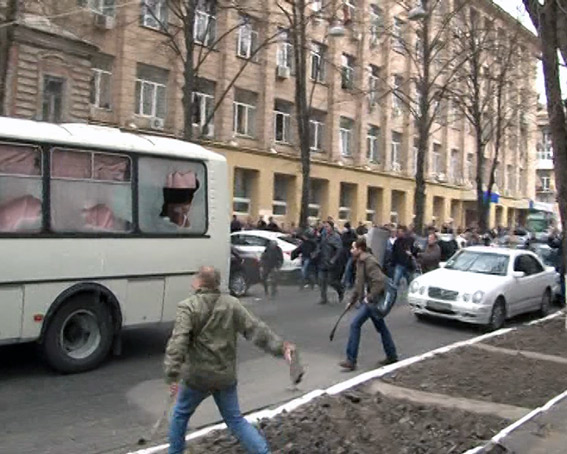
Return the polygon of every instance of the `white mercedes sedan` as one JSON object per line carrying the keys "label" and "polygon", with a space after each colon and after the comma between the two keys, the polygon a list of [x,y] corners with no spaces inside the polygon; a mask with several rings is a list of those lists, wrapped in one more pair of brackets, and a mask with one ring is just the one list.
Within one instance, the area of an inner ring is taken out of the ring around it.
{"label": "white mercedes sedan", "polygon": [[514,250],[489,247],[471,247],[459,251],[441,268],[418,277],[410,285],[408,299],[412,312],[419,318],[426,316],[440,317],[475,324],[485,325],[492,330],[501,328],[507,319],[526,312],[539,311],[544,315],[549,312],[552,299],[552,292],[556,279],[555,270],[550,267],[546,268],[534,253],[524,250]]}

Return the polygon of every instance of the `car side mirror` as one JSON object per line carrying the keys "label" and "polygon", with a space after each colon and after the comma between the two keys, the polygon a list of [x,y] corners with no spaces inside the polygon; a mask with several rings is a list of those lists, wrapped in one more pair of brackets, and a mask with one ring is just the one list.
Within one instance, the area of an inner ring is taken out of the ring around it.
{"label": "car side mirror", "polygon": [[517,279],[520,278],[522,278],[526,276],[526,273],[522,271],[514,271],[512,274],[513,277]]}

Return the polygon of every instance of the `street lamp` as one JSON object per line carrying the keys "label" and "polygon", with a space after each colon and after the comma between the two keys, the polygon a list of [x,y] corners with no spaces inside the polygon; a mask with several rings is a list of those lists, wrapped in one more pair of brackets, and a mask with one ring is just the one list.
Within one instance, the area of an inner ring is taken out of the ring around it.
{"label": "street lamp", "polygon": [[334,20],[330,25],[327,35],[330,37],[340,37],[344,36],[346,32],[344,27],[341,21],[337,20]]}

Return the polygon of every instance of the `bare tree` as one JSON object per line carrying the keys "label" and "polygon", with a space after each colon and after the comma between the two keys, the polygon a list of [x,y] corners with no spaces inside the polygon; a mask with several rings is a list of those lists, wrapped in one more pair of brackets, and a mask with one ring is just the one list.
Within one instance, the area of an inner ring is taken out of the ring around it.
{"label": "bare tree", "polygon": [[7,86],[6,88],[10,55],[14,39],[14,34],[20,6],[20,0],[8,0],[4,6],[0,1],[0,115],[6,115],[6,104]]}
{"label": "bare tree", "polygon": [[[567,181],[564,177],[567,173],[567,118],[562,93],[559,74],[560,62],[558,53],[560,53],[563,60],[563,64],[567,64],[567,30],[565,26],[567,22],[567,0],[522,0],[537,31],[541,42],[542,59],[547,102],[547,106],[553,149],[553,155],[560,216],[564,231],[567,225]],[[564,274],[566,267],[567,235],[563,234],[563,247],[562,268]]]}
{"label": "bare tree", "polygon": [[507,36],[503,33],[497,33],[493,19],[482,19],[479,13],[472,8],[459,14],[452,38],[456,54],[467,54],[466,63],[459,66],[457,77],[449,93],[449,97],[473,129],[475,139],[476,169],[475,177],[477,200],[477,212],[479,229],[484,232],[488,227],[489,214],[496,173],[508,138],[512,138],[517,148],[519,127],[520,109],[529,110],[530,97],[525,90],[520,92],[516,87],[517,81],[530,80],[526,70],[531,64],[520,65],[520,55],[521,51],[519,33]]}
{"label": "bare tree", "polygon": [[[391,93],[414,120],[417,134],[417,148],[414,199],[415,216],[414,221],[415,231],[421,233],[424,227],[425,217],[428,151],[430,146],[430,138],[435,129],[435,124],[441,124],[446,122],[443,102],[457,74],[457,70],[467,57],[465,54],[451,55],[451,46],[450,33],[454,16],[465,7],[467,0],[457,3],[453,9],[449,10],[447,2],[442,0],[422,0],[420,7],[409,12],[409,19],[413,22],[404,33],[399,23],[394,23],[391,28],[386,30],[386,35],[391,39],[394,50],[408,57],[410,64],[410,76],[400,87],[395,80],[382,80],[386,88],[383,93]],[[401,1],[402,6],[406,3]]]}

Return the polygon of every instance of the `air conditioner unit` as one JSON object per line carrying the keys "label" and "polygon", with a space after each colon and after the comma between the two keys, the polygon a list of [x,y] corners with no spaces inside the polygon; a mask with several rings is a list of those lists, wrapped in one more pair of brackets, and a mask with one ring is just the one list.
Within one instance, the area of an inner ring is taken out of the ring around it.
{"label": "air conditioner unit", "polygon": [[206,138],[210,138],[214,137],[214,125],[209,123],[203,131],[203,126],[195,124],[193,126],[194,136],[197,138],[201,137]]}
{"label": "air conditioner unit", "polygon": [[96,27],[101,29],[108,30],[114,28],[115,24],[115,17],[102,14],[95,14],[94,19],[94,23]]}
{"label": "air conditioner unit", "polygon": [[165,124],[164,119],[162,119],[157,117],[153,117],[150,119],[149,126],[150,124],[150,129],[157,130],[163,130],[165,126]]}
{"label": "air conditioner unit", "polygon": [[397,162],[393,162],[395,163],[392,163],[392,170],[395,172],[401,172],[401,164]]}
{"label": "air conditioner unit", "polygon": [[437,181],[441,183],[446,183],[448,181],[447,176],[446,174],[442,173],[441,173],[436,176]]}
{"label": "air conditioner unit", "polygon": [[283,79],[287,79],[289,78],[291,74],[291,70],[290,67],[281,65],[278,65],[277,70],[277,77]]}

